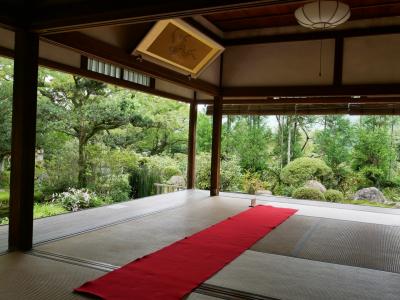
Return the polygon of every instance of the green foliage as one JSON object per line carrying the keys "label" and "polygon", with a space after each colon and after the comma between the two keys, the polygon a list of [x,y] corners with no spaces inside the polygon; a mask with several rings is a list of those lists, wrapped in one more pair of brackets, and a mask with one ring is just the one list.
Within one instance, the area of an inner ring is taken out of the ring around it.
{"label": "green foliage", "polygon": [[359,182],[358,189],[373,186],[381,187],[382,183],[385,182],[385,178],[386,178],[384,171],[384,170],[372,165],[371,165],[363,167],[358,173],[359,177]]}
{"label": "green foliage", "polygon": [[[392,168],[391,162],[397,158],[394,150],[391,146],[391,140],[387,127],[365,128],[359,128],[359,136],[358,140],[354,146],[353,153],[353,169],[360,172],[364,178],[370,181],[374,185],[379,187],[384,179],[388,178]],[[368,119],[372,122],[373,119]]]}
{"label": "green foliage", "polygon": [[325,197],[323,193],[317,189],[304,187],[300,187],[293,191],[292,197],[298,199],[316,200],[320,200],[325,201]]}
{"label": "green foliage", "polygon": [[1,172],[0,173],[0,189],[9,189],[10,181],[10,171],[6,171],[8,170]]}
{"label": "green foliage", "polygon": [[331,202],[340,202],[344,200],[344,196],[343,193],[337,190],[332,189],[328,189],[324,194],[326,201]]}
{"label": "green foliage", "polygon": [[97,195],[104,199],[108,199],[109,202],[119,202],[128,200],[131,194],[131,187],[129,182],[129,178],[128,174],[124,174],[120,175],[115,175],[100,177],[96,182],[95,188]]}
{"label": "green foliage", "polygon": [[0,164],[2,163],[4,158],[11,153],[11,132],[12,106],[13,84],[13,63],[10,59],[0,58],[0,110],[1,114],[0,121]]}
{"label": "green foliage", "polygon": [[45,172],[39,176],[36,174],[36,188],[42,192],[47,199],[54,193],[59,193],[65,191],[69,188],[78,186],[78,166],[77,145],[76,141],[72,140],[57,148],[52,150],[53,155],[46,157],[46,151],[45,154]]}
{"label": "green foliage", "polygon": [[335,171],[344,162],[350,161],[351,157],[351,151],[354,140],[355,133],[348,118],[341,116],[325,116],[323,121],[324,123],[324,128],[316,133],[315,138],[316,151],[322,154],[325,162]]}
{"label": "green foliage", "polygon": [[86,146],[95,136],[105,131],[121,127],[130,123],[137,124],[142,124],[143,120],[142,116],[135,110],[134,97],[130,96],[124,91],[114,88],[108,87],[103,83],[75,76],[66,75],[56,72],[47,71],[40,73],[39,80],[40,86],[39,90],[42,97],[39,100],[38,110],[39,126],[43,130],[50,130],[62,133],[74,138],[78,143],[78,186],[83,187],[87,187],[88,175],[86,156]]}
{"label": "green foliage", "polygon": [[400,202],[400,188],[398,187],[386,187],[388,188],[384,188],[382,191],[385,197],[389,200],[395,202]]}
{"label": "green foliage", "polygon": [[4,206],[8,206],[9,200],[9,192],[7,191],[0,191],[0,207]]}
{"label": "green foliage", "polygon": [[34,217],[35,219],[57,215],[67,212],[67,211],[61,204],[55,203],[36,203],[34,206]]}
{"label": "green foliage", "polygon": [[[153,173],[158,173],[161,179],[160,183],[164,183],[168,181],[173,175],[180,175],[184,173],[184,170],[181,169],[182,166],[178,160],[168,156],[164,155],[157,155],[153,156],[142,158],[142,162],[147,165],[148,168],[152,170]],[[186,158],[181,156],[180,159],[184,159]]]}
{"label": "green foliage", "polygon": [[271,132],[262,122],[262,117],[260,116],[235,117],[235,120],[229,121],[230,116],[228,116],[228,122],[223,127],[224,132],[222,142],[222,151],[228,155],[234,154],[239,158],[241,169],[250,172],[261,172],[265,167],[267,163],[268,153],[268,141],[271,137]]}
{"label": "green foliage", "polygon": [[327,166],[325,162],[319,159],[313,158],[303,157],[295,160],[290,163],[284,168],[282,169],[281,176],[282,181],[288,185],[292,186],[297,187],[304,185],[306,181],[311,180],[317,180],[321,182],[325,182],[332,177],[332,172],[331,168]]}
{"label": "green foliage", "polygon": [[285,196],[291,196],[296,188],[295,187],[286,185],[282,183],[276,185],[275,186],[272,191],[274,195]]}
{"label": "green foliage", "polygon": [[244,176],[243,179],[243,189],[246,193],[254,195],[256,192],[264,187],[264,185],[260,178],[259,174],[247,172]]}
{"label": "green foliage", "polygon": [[212,118],[209,116],[205,115],[205,113],[203,112],[198,113],[196,132],[196,147],[198,152],[201,153],[210,153],[211,151],[212,139],[211,141],[212,133]]}
{"label": "green foliage", "polygon": [[9,221],[9,218],[7,217],[2,217],[4,218],[0,218],[0,225],[8,225]]}
{"label": "green foliage", "polygon": [[[224,157],[221,161],[221,191],[239,191],[242,180],[242,176],[241,171],[238,159],[235,155],[230,157]],[[209,189],[210,187],[211,165],[210,160],[210,154],[206,153],[201,153],[196,156],[196,187],[200,189]]]}
{"label": "green foliage", "polygon": [[133,190],[132,193],[134,198],[140,198],[153,195],[155,194],[155,188],[154,183],[161,183],[161,177],[157,170],[149,168],[146,164],[144,164],[138,168],[131,173],[130,180],[130,184]]}

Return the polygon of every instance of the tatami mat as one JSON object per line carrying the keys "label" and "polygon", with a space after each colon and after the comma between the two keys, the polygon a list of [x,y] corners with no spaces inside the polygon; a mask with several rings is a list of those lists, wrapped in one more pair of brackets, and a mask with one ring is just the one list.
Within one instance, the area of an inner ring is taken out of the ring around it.
{"label": "tatami mat", "polygon": [[[209,192],[198,190],[184,190],[177,192],[153,196],[124,202],[119,203],[112,205],[88,209],[72,213],[68,213],[56,216],[38,219],[34,221],[33,234],[33,242],[35,244],[86,231],[89,231],[94,229],[123,221],[140,217],[147,214],[155,214],[160,211],[171,209],[203,200],[209,198]],[[0,253],[7,250],[8,246],[8,226],[0,226]]]}
{"label": "tatami mat", "polygon": [[205,283],[212,284],[228,288],[233,288],[247,292],[280,299],[298,300],[305,299],[310,300],[333,299],[337,300],[348,299],[379,300],[399,299],[400,291],[400,275],[392,273],[313,261],[251,251],[247,251]]}
{"label": "tatami mat", "polygon": [[14,253],[0,256],[0,299],[9,300],[45,300],[68,299],[88,299],[73,292],[73,289],[78,286],[91,279],[95,278],[104,274],[104,272],[92,269],[59,262],[26,254],[18,253]]}
{"label": "tatami mat", "polygon": [[386,271],[400,273],[400,227],[375,224],[354,222],[299,216],[293,216],[256,244],[251,249],[256,251],[296,257],[319,261]]}
{"label": "tatami mat", "polygon": [[80,235],[38,246],[34,249],[75,257],[108,263],[114,265],[123,265],[135,259],[160,249],[176,241],[193,234],[216,223],[242,211],[248,209],[248,201],[232,200],[228,198],[220,198],[216,197],[194,202],[189,205],[142,218]]}

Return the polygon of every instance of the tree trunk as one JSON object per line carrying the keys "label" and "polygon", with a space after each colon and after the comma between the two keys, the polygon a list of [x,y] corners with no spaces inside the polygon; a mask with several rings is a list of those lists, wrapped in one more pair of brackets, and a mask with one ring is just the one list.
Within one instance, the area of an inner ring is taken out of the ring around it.
{"label": "tree trunk", "polygon": [[0,172],[1,174],[4,170],[4,156],[0,156]]}
{"label": "tree trunk", "polygon": [[78,179],[78,184],[80,188],[85,188],[87,187],[87,183],[86,164],[86,159],[84,150],[85,146],[85,143],[83,139],[81,137],[79,140],[79,149],[78,166],[79,170]]}
{"label": "tree trunk", "polygon": [[290,117],[287,117],[287,128],[288,132],[287,147],[287,164],[289,164],[291,160],[291,127],[291,122]]}

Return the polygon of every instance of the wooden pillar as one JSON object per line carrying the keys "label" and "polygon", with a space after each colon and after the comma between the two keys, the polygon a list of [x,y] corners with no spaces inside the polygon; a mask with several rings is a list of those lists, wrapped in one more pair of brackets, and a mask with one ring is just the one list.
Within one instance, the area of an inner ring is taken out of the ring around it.
{"label": "wooden pillar", "polygon": [[34,189],[35,153],[36,125],[37,93],[38,59],[38,35],[23,29],[17,29],[15,36],[14,82],[13,96],[12,135],[11,162],[10,199],[9,250],[26,250],[32,249],[33,221]]}
{"label": "wooden pillar", "polygon": [[334,67],[334,86],[342,86],[343,63],[344,41],[343,37],[337,37],[335,40],[335,46]]}
{"label": "wooden pillar", "polygon": [[211,165],[211,174],[210,195],[213,196],[218,196],[220,187],[220,169],[221,147],[221,138],[222,116],[222,97],[218,96],[219,97],[214,97],[213,112],[213,119],[212,138],[212,142]]}
{"label": "wooden pillar", "polygon": [[197,112],[196,93],[194,99],[190,104],[189,124],[188,145],[188,155],[187,178],[187,189],[195,189],[196,171],[196,161],[195,163],[196,155],[196,136],[197,116]]}

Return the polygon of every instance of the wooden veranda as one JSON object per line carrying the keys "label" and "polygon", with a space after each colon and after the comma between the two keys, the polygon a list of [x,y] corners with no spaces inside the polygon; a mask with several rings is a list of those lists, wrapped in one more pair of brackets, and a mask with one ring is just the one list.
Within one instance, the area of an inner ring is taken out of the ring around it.
{"label": "wooden veranda", "polygon": [[[191,104],[188,155],[188,188],[195,187],[195,141],[197,104],[209,104],[208,111],[213,117],[211,173],[211,196],[219,195],[222,114],[400,114],[400,1],[386,0],[347,0],[352,12],[352,18],[344,25],[329,31],[311,31],[299,26],[293,15],[294,11],[307,1],[274,0],[252,1],[118,1],[67,0],[49,1],[2,1],[0,15],[0,55],[13,58],[15,62],[12,139],[12,157],[9,250],[28,250],[32,248],[35,138],[37,93],[37,74],[39,65]],[[157,21],[170,19],[180,20],[205,40],[211,40],[223,48],[199,73],[194,75],[170,64],[137,54],[135,50]],[[106,68],[119,68],[119,75],[109,73]]]}

